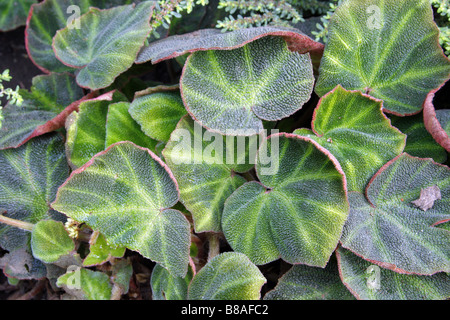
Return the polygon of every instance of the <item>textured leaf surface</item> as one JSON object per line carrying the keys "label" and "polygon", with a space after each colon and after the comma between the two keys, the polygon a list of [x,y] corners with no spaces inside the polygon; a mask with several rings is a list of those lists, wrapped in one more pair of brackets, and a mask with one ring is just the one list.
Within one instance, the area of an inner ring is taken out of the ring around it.
{"label": "textured leaf surface", "polygon": [[265,37],[237,49],[225,51],[216,50],[196,52],[189,56],[185,64],[180,84],[183,100],[186,108],[193,118],[207,128],[223,134],[236,135],[236,131],[241,130],[240,134],[247,135],[260,133],[263,128],[263,120],[273,121],[285,118],[301,108],[304,103],[309,100],[312,91],[314,80],[311,60],[308,54],[301,54],[289,51],[284,40],[278,37]]}
{"label": "textured leaf surface", "polygon": [[[59,135],[47,135],[33,139],[17,149],[0,150],[0,209],[7,217],[36,224],[39,220],[46,219],[62,220],[62,216],[50,208],[49,204],[54,200],[57,189],[69,175],[69,168],[66,161],[62,139]],[[15,228],[0,224],[0,247],[6,250],[11,251],[15,249],[27,247],[30,240],[31,233]]]}
{"label": "textured leaf surface", "polygon": [[424,104],[424,120],[425,126],[427,130],[432,136],[435,140],[438,143],[450,153],[450,110],[446,109],[436,110],[433,104],[433,99],[438,89],[429,93]]}
{"label": "textured leaf surface", "polygon": [[140,146],[148,148],[154,151],[158,142],[146,136],[140,129],[138,124],[133,120],[128,112],[129,104],[121,93],[114,91],[105,94],[97,98],[85,101],[80,104],[78,112],[72,113],[66,121],[67,137],[66,145],[68,157],[72,167],[78,167],[84,164],[88,161],[97,153],[102,151],[107,147],[117,142],[124,141],[130,141]]}
{"label": "textured leaf surface", "polygon": [[433,158],[434,162],[443,163],[447,160],[447,153],[445,149],[437,143],[426,129],[422,113],[417,115],[405,117],[390,116],[391,124],[407,135],[406,145],[404,151],[410,155],[422,158]]}
{"label": "textured leaf surface", "polygon": [[18,147],[32,138],[55,130],[64,126],[64,122],[66,118],[72,111],[76,109],[84,95],[82,89],[77,86],[73,77],[67,74],[52,74],[33,77],[31,92],[22,89],[20,92],[24,100],[23,104],[19,107],[15,105],[8,104],[2,111],[3,116],[2,125],[0,129],[0,149],[14,147]]}
{"label": "textured leaf surface", "polygon": [[325,269],[318,268],[299,265],[295,265],[280,278],[276,287],[264,296],[264,300],[350,300],[355,298],[353,296],[343,284],[339,276],[337,265],[335,259],[330,261]]}
{"label": "textured leaf surface", "polygon": [[193,277],[193,273],[190,267],[185,277],[177,277],[172,275],[164,268],[157,264],[153,269],[150,282],[152,290],[152,300],[187,300],[188,286]]}
{"label": "textured leaf surface", "polygon": [[187,270],[190,240],[190,224],[180,211],[170,209],[178,200],[178,191],[176,182],[171,172],[162,161],[147,149],[139,147],[130,142],[123,142],[112,145],[105,151],[98,154],[83,166],[73,172],[68,180],[59,188],[57,197],[52,207],[79,222],[84,222],[93,229],[103,234],[109,245],[116,246],[124,246],[132,250],[140,252],[143,256],[159,263],[169,270],[173,275],[184,276]]}
{"label": "textured leaf surface", "polygon": [[[185,116],[180,121],[172,135],[170,140],[163,151],[164,157],[168,165],[173,171],[179,185],[180,193],[180,200],[192,214],[196,232],[211,231],[221,232],[221,219],[224,202],[233,192],[237,188],[245,182],[244,178],[238,175],[234,171],[244,172],[249,170],[254,164],[249,163],[249,159],[240,158],[245,151],[235,157],[238,142],[233,139],[233,145],[237,145],[235,151],[226,150],[226,146],[230,147],[223,136],[208,131],[192,120],[189,116]],[[227,154],[233,154],[233,159],[227,158]],[[243,160],[241,165],[236,165],[239,160]]]}
{"label": "textured leaf surface", "polygon": [[[348,213],[345,176],[336,159],[326,150],[311,139],[291,134],[271,135],[260,147],[257,158],[256,171],[261,182],[248,182],[234,192],[225,203],[222,219],[222,226],[226,239],[234,250],[245,254],[256,264],[265,264],[280,258],[292,264],[298,263],[324,267],[335,249]],[[273,143],[278,143],[278,147],[272,148]],[[271,166],[273,171],[268,171]],[[268,163],[267,158],[272,160]]]}
{"label": "textured leaf surface", "polygon": [[46,263],[52,263],[57,261],[61,257],[75,250],[75,244],[72,238],[70,238],[62,222],[51,220],[41,220],[34,226],[31,237],[31,246],[34,257]]}
{"label": "textured leaf surface", "polygon": [[103,235],[98,232],[94,232],[89,242],[89,253],[83,261],[83,266],[90,266],[103,264],[113,258],[121,258],[125,253],[126,248],[119,246],[110,246],[107,242]]}
{"label": "textured leaf surface", "polygon": [[[378,268],[375,272],[370,269],[374,265],[370,262],[362,259],[351,252],[351,251],[340,248],[337,251],[338,255],[340,272],[343,282],[358,299],[365,300],[442,300],[450,298],[450,276],[444,273],[439,273],[432,276],[425,276],[400,274],[388,269]],[[371,277],[379,277],[379,288],[376,288],[369,282]]]}
{"label": "textured leaf surface", "polygon": [[36,0],[4,0],[0,2],[0,31],[4,32],[15,29],[18,27],[25,25],[28,13],[32,5],[36,3]]}
{"label": "textured leaf surface", "polygon": [[[450,182],[450,171],[448,167],[436,164],[430,159],[415,158],[404,153],[388,163],[374,176],[367,189],[366,193],[367,199],[360,193],[349,193],[350,213],[341,240],[343,246],[365,259],[383,267],[402,273],[411,273],[428,275],[443,271],[449,272],[450,268],[450,232],[435,226],[450,219],[450,206],[449,202]],[[410,202],[419,198],[421,190],[434,185],[438,186],[443,199],[435,201],[433,207],[425,212]]]}
{"label": "textured leaf surface", "polygon": [[187,113],[179,92],[159,92],[138,97],[131,104],[129,111],[132,117],[140,126],[145,133],[145,134],[154,139],[165,142],[168,141],[172,132],[176,127],[181,118]]}
{"label": "textured leaf surface", "polygon": [[66,65],[79,69],[77,73],[77,83],[82,87],[94,90],[109,86],[117,76],[124,72],[131,66],[150,31],[149,21],[153,9],[154,3],[146,1],[134,7],[134,5],[120,6],[103,10],[92,8],[85,14],[80,17],[80,29],[67,27],[57,32],[53,40],[54,50],[57,58]]}
{"label": "textured leaf surface", "polygon": [[406,136],[390,125],[390,122],[381,111],[382,105],[381,101],[376,100],[357,91],[347,91],[338,85],[333,91],[322,97],[314,113],[312,128],[315,135],[304,131],[295,131],[293,132],[313,139],[333,154],[337,159],[345,172],[348,184],[348,190],[363,192],[371,177],[388,161],[400,154],[404,149]]}
{"label": "textured leaf surface", "polygon": [[233,252],[225,252],[215,257],[206,264],[194,277],[189,287],[188,296],[188,300],[258,300],[260,297],[260,292],[261,288],[266,281],[265,278],[259,270],[244,254]]}
{"label": "textured leaf surface", "polygon": [[150,138],[142,132],[138,123],[134,121],[129,112],[131,105],[127,102],[120,102],[118,103],[110,104],[108,110],[106,125],[106,139],[105,148],[117,142],[124,141],[130,141],[138,145],[149,149],[155,151],[158,141]]}
{"label": "textured leaf surface", "polygon": [[[370,0],[348,0],[338,8],[330,21],[328,40],[321,63],[316,89],[317,95],[322,96],[339,84],[350,90],[360,90],[384,101],[383,107],[387,112],[399,115],[411,115],[419,112],[428,93],[446,81],[450,75],[450,61],[443,53],[438,41],[439,31],[433,19],[433,12],[428,0],[410,0],[404,1],[390,0],[374,2]],[[376,12],[370,11],[370,6],[376,6]]]}
{"label": "textured leaf surface", "polygon": [[79,299],[86,300],[109,300],[111,297],[112,289],[112,285],[107,274],[102,272],[89,270],[84,268],[78,268],[73,271],[69,271],[57,279],[56,285],[65,289],[65,291]]}
{"label": "textured leaf surface", "polygon": [[28,17],[27,26],[25,32],[25,38],[28,55],[33,62],[44,72],[57,72],[74,71],[75,69],[62,64],[56,57],[52,47],[53,38],[57,31],[67,26],[79,9],[79,13],[83,14],[87,12],[91,6],[99,8],[109,8],[119,5],[131,3],[131,0],[85,0],[81,1],[77,0],[46,0],[32,6],[30,14]]}
{"label": "textured leaf surface", "polygon": [[152,42],[150,45],[143,48],[136,59],[136,63],[143,63],[151,60],[152,63],[157,63],[164,60],[173,58],[197,51],[218,50],[228,50],[235,49],[263,37],[270,36],[280,36],[287,42],[291,51],[295,51],[303,54],[309,52],[313,55],[320,57],[323,51],[323,44],[314,41],[299,30],[293,28],[269,26],[263,26],[265,27],[245,28],[230,32],[223,32],[218,29],[204,29],[180,35],[171,36],[167,38]]}

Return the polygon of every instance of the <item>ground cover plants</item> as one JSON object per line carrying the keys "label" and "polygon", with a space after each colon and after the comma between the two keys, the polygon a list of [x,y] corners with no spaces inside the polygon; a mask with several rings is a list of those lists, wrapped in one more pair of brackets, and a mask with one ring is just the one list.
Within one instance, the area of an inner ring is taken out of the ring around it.
{"label": "ground cover plants", "polygon": [[2,32],[25,24],[24,34],[28,57],[43,73],[33,78],[31,88],[8,89],[9,72],[0,75],[0,95],[8,99],[0,118],[0,263],[4,290],[33,285],[25,297],[36,299],[131,299],[178,300],[306,299],[441,300],[450,298],[450,137],[448,33],[450,10],[446,1],[410,0],[282,1],[244,1],[18,0],[0,4]]}

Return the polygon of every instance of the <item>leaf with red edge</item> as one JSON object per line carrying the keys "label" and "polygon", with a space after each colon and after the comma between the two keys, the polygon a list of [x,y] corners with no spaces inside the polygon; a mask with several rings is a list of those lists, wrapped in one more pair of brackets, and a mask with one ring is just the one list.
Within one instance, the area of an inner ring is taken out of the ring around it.
{"label": "leaf with red edge", "polygon": [[25,25],[28,13],[32,4],[37,3],[37,0],[2,0],[0,3],[0,31],[4,32],[12,30],[24,25]]}
{"label": "leaf with red edge", "polygon": [[176,35],[150,43],[150,45],[143,48],[136,59],[136,63],[142,63],[150,61],[154,64],[169,59],[175,58],[185,54],[199,51],[218,50],[230,50],[239,48],[251,42],[263,37],[270,36],[280,36],[288,43],[288,47],[291,51],[298,52],[302,54],[309,52],[314,61],[320,60],[324,47],[322,44],[313,40],[299,30],[291,27],[268,26],[263,27],[245,28],[230,32],[223,32],[218,29],[204,29],[181,35]]}
{"label": "leaf with red edge", "polygon": [[94,230],[98,230],[103,235],[109,246],[123,246],[140,253],[145,257],[159,263],[175,276],[184,277],[187,272],[189,260],[190,238],[190,223],[180,211],[171,209],[178,201],[179,197],[178,186],[173,174],[163,161],[149,150],[138,146],[130,142],[118,142],[96,155],[84,165],[73,172],[63,185],[59,188],[55,200],[51,205],[54,209],[67,215],[76,221],[85,223]]}
{"label": "leaf with red edge", "polygon": [[81,15],[85,13],[92,7],[103,9],[110,8],[119,5],[132,3],[134,1],[128,0],[85,0],[81,1],[77,0],[45,0],[32,6],[29,13],[25,33],[25,42],[28,55],[37,67],[46,73],[51,72],[57,72],[74,71],[75,69],[61,63],[55,56],[52,46],[53,38],[57,31],[65,27],[71,19],[76,17],[77,9]]}
{"label": "leaf with red edge", "polygon": [[23,89],[19,91],[24,99],[23,103],[20,107],[9,104],[3,109],[3,117],[2,126],[0,129],[0,149],[15,147],[19,147],[32,138],[55,130],[63,127],[67,116],[73,111],[77,109],[82,100],[92,97],[95,93],[90,94],[84,97],[83,90],[76,85],[74,77],[68,74],[51,74],[37,76],[33,78],[30,92]]}
{"label": "leaf with red edge", "polygon": [[[350,209],[350,215],[345,225],[341,241],[343,247],[348,249],[366,260],[383,267],[388,268],[400,273],[410,273],[428,275],[443,271],[450,272],[450,232],[435,226],[450,220],[450,168],[436,163],[430,159],[416,158],[404,153],[384,165],[373,177],[366,190],[366,198],[363,194],[356,192],[349,193]],[[410,202],[419,198],[421,190],[434,185],[440,188],[441,199],[435,201],[432,207],[425,212]]]}
{"label": "leaf with red edge", "polygon": [[340,275],[342,281],[345,285],[353,294],[358,300],[444,300],[450,298],[450,275],[444,273],[440,273],[430,276],[410,275],[400,274],[388,269],[381,268],[357,256],[350,251],[342,248],[337,248],[337,255]]}
{"label": "leaf with red edge", "polygon": [[434,96],[439,89],[437,89],[430,92],[427,97],[424,104],[424,119],[425,127],[435,140],[437,142],[449,152],[450,152],[450,110],[446,109],[440,110],[435,110],[433,103]]}
{"label": "leaf with red edge", "polygon": [[135,6],[131,5],[119,6],[103,10],[92,8],[79,18],[80,29],[67,27],[58,31],[53,39],[53,48],[57,58],[65,65],[78,69],[76,73],[77,83],[82,87],[94,90],[107,87],[114,82],[115,78],[131,67],[139,51],[144,44],[150,32],[150,25],[149,21],[154,7],[154,1],[145,1]]}

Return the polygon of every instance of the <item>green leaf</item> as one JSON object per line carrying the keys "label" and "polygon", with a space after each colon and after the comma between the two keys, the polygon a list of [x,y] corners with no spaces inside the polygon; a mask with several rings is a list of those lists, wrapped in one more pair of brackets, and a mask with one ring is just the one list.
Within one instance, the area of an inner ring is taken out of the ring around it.
{"label": "green leaf", "polygon": [[112,144],[122,141],[130,141],[140,146],[148,148],[154,151],[158,142],[146,136],[140,129],[138,124],[133,120],[128,112],[129,105],[124,95],[116,91],[105,94],[97,98],[88,100],[80,104],[79,111],[71,114],[66,121],[67,137],[67,153],[72,167],[80,167],[92,158],[96,154]]}
{"label": "green leaf", "polygon": [[170,139],[170,135],[175,128],[180,119],[187,113],[184,106],[179,92],[157,92],[134,99],[130,107],[129,112],[134,120],[141,126],[143,132],[150,137],[158,141],[166,142]]}
{"label": "green leaf", "polygon": [[444,54],[439,44],[439,31],[433,19],[433,11],[428,0],[408,0],[404,1],[390,0],[381,1],[365,0],[348,0],[341,4],[331,18],[328,28],[329,36],[320,66],[319,75],[315,90],[318,95],[322,96],[339,84],[349,90],[360,90],[384,101],[383,108],[387,112],[399,115],[411,115],[420,112],[426,96],[430,91],[439,87],[450,77],[450,61]]}
{"label": "green leaf", "polygon": [[427,130],[432,136],[436,142],[440,144],[448,152],[450,152],[450,110],[446,109],[436,110],[433,104],[433,99],[437,90],[434,91],[430,92],[424,104],[424,123]]}
{"label": "green leaf", "polygon": [[150,1],[145,1],[135,6],[131,5],[114,7],[110,9],[101,10],[93,8],[79,18],[80,29],[67,27],[57,32],[53,40],[53,45],[56,56],[63,63],[68,66],[79,69],[77,73],[77,83],[82,87],[94,90],[107,87],[112,83],[116,77],[131,67],[139,51],[150,32],[150,26],[149,21],[153,11],[154,3]]}
{"label": "green leaf", "polygon": [[79,299],[88,300],[108,300],[111,298],[112,284],[110,283],[108,275],[102,272],[101,272],[78,267],[73,270],[70,270],[66,273],[58,278],[56,284],[57,286],[66,289],[64,290]]}
{"label": "green leaf", "polygon": [[340,248],[337,251],[340,272],[343,282],[348,288],[358,299],[365,300],[444,300],[450,298],[450,276],[444,273],[440,273],[430,276],[410,275],[400,274],[396,272],[373,265],[371,262],[364,260],[352,253],[351,251]]}
{"label": "green leaf", "polygon": [[61,63],[55,56],[52,46],[53,38],[58,30],[64,28],[69,24],[74,22],[77,17],[78,9],[80,15],[89,11],[90,7],[95,7],[103,9],[113,7],[119,5],[131,3],[131,0],[85,0],[81,1],[77,0],[46,0],[32,6],[28,19],[25,34],[26,46],[29,57],[43,72],[59,72],[74,71],[75,69]]}
{"label": "green leaf", "polygon": [[84,222],[93,229],[103,234],[109,245],[116,246],[123,246],[140,253],[145,257],[159,263],[170,271],[173,275],[184,276],[187,271],[190,241],[190,224],[181,212],[169,208],[177,202],[179,197],[176,182],[171,172],[163,162],[149,150],[138,146],[130,142],[119,142],[93,157],[88,163],[73,172],[67,181],[59,188],[55,202],[52,203],[52,207],[79,222]]}
{"label": "green leaf", "polygon": [[[35,138],[17,149],[0,150],[0,208],[1,212],[5,211],[4,216],[34,224],[45,219],[63,220],[63,216],[51,209],[49,204],[54,200],[57,189],[69,175],[69,169],[65,157],[63,140],[60,135],[53,134]],[[26,231],[0,224],[0,247],[9,251],[21,248],[27,248],[29,244],[31,233]]]}
{"label": "green leaf", "polygon": [[299,30],[294,28],[275,26],[266,26],[262,27],[246,28],[230,32],[224,32],[218,29],[203,29],[188,33],[171,36],[151,43],[142,49],[137,58],[135,63],[143,63],[149,61],[155,64],[164,60],[175,58],[190,53],[198,51],[217,50],[232,50],[243,46],[262,37],[271,36],[280,36],[287,42],[290,50],[301,53],[305,53],[310,52],[312,56],[317,57],[320,61],[320,57],[323,51],[323,44],[314,41]]}
{"label": "green leaf", "polygon": [[206,130],[188,116],[184,116],[180,121],[163,151],[164,157],[168,165],[173,171],[179,185],[180,193],[180,200],[183,204],[192,214],[196,232],[211,231],[221,232],[221,216],[225,200],[240,186],[244,183],[246,179],[235,173],[249,171],[254,165],[254,156],[246,157],[250,149],[250,138],[238,137],[245,142],[245,149],[238,151],[240,141],[234,137],[226,137]]}
{"label": "green leaf", "polygon": [[89,253],[83,261],[83,266],[90,266],[99,265],[111,260],[113,258],[121,258],[125,253],[126,248],[119,246],[110,246],[105,239],[103,235],[98,232],[94,232],[91,237],[89,243]]}
{"label": "green leaf", "polygon": [[440,163],[445,163],[447,159],[447,153],[445,149],[436,142],[426,129],[422,114],[412,116],[404,117],[390,116],[391,124],[407,135],[406,145],[404,151],[405,152],[413,156],[423,158],[433,158],[434,161]]}
{"label": "green leaf", "polygon": [[117,103],[109,104],[106,125],[106,141],[105,148],[117,142],[124,141],[130,141],[138,145],[154,151],[159,141],[150,138],[142,132],[138,123],[134,121],[129,112],[131,107],[130,103],[126,102],[121,102]]}
{"label": "green leaf", "polygon": [[45,263],[54,263],[61,257],[69,254],[75,250],[75,244],[72,238],[70,238],[62,222],[51,220],[41,220],[33,227],[31,238],[31,245],[33,256]]}
{"label": "green leaf", "polygon": [[4,118],[0,130],[0,149],[15,147],[19,147],[34,137],[56,130],[64,126],[65,119],[72,111],[76,109],[81,100],[85,99],[82,89],[77,86],[74,77],[67,74],[52,74],[33,77],[31,92],[22,89],[19,91],[24,100],[20,107],[15,105],[9,104],[4,108],[2,113]]}
{"label": "green leaf", "polygon": [[292,264],[298,263],[322,267],[326,265],[339,240],[343,226],[348,214],[348,203],[346,193],[346,180],[337,160],[325,149],[312,140],[292,134],[273,134],[261,145],[257,155],[256,171],[261,183],[249,182],[237,189],[225,202],[222,218],[222,227],[227,241],[235,251],[244,253],[256,264],[265,264],[280,258]]}
{"label": "green leaf", "polygon": [[112,280],[115,286],[119,289],[121,294],[128,294],[131,277],[133,276],[133,267],[131,262],[129,258],[126,259],[122,259],[113,263],[112,268]]}
{"label": "green leaf", "polygon": [[321,98],[315,111],[312,123],[313,132],[301,131],[294,131],[294,133],[306,136],[314,140],[333,154],[341,165],[346,175],[349,191],[356,191],[363,192],[371,177],[388,161],[400,154],[405,146],[406,136],[391,125],[389,120],[381,111],[382,103],[358,91],[348,91],[339,86]]}
{"label": "green leaf", "polygon": [[[341,240],[342,246],[373,263],[400,273],[411,273],[429,275],[443,271],[450,272],[450,247],[442,244],[450,244],[450,232],[435,226],[450,219],[450,205],[447,200],[450,192],[450,169],[446,166],[436,164],[430,159],[424,159],[412,157],[404,153],[383,166],[372,179],[367,188],[366,193],[367,200],[361,193],[353,192],[349,194],[350,212]],[[440,190],[442,200],[435,201],[431,209],[425,211],[415,206],[412,202],[420,197],[421,190],[431,186],[437,186]]]}
{"label": "green leaf", "polygon": [[206,264],[194,277],[188,289],[188,300],[258,300],[260,297],[260,291],[262,286],[267,281],[257,267],[243,254],[235,252],[225,252],[215,257]]}
{"label": "green leaf", "polygon": [[343,284],[339,276],[337,264],[334,258],[330,261],[325,269],[318,268],[300,265],[295,265],[279,279],[276,287],[264,296],[264,300],[350,300],[355,299]]}
{"label": "green leaf", "polygon": [[188,287],[193,277],[193,273],[192,268],[189,268],[188,272],[185,277],[178,277],[171,274],[164,268],[157,264],[153,269],[150,282],[152,290],[152,300],[187,300]]}
{"label": "green leaf", "polygon": [[190,115],[207,129],[227,135],[246,135],[259,134],[263,129],[263,120],[275,121],[289,116],[301,108],[303,104],[309,100],[312,90],[314,81],[312,65],[309,55],[290,52],[285,41],[278,37],[265,37],[233,50],[225,50],[202,51],[196,52],[189,56],[184,67],[180,84],[183,100]]}
{"label": "green leaf", "polygon": [[27,19],[28,13],[32,5],[36,3],[36,0],[5,0],[0,3],[0,31],[4,32],[12,30],[24,25],[25,25]]}

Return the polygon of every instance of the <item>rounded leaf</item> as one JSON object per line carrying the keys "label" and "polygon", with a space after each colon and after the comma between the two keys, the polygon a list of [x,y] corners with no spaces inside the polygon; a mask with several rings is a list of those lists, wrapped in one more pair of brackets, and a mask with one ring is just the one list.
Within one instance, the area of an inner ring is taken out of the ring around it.
{"label": "rounded leaf", "polygon": [[168,209],[178,201],[178,196],[177,184],[171,172],[163,162],[149,150],[138,146],[130,142],[120,142],[112,145],[104,151],[95,156],[83,166],[74,171],[66,182],[59,188],[56,200],[52,203],[52,207],[79,222],[84,222],[93,229],[103,234],[109,245],[126,247],[139,252],[144,256],[159,263],[175,275],[182,276],[186,274],[188,265],[190,241],[190,227],[189,223],[182,213],[176,210]]}
{"label": "rounded leaf", "polygon": [[384,111],[398,115],[411,115],[420,112],[426,97],[429,92],[447,81],[450,76],[450,61],[444,54],[439,44],[439,30],[434,21],[432,8],[428,0],[388,0],[375,2],[371,0],[347,0],[340,5],[331,19],[328,28],[328,39],[320,66],[319,75],[315,89],[317,94],[321,97],[339,84],[350,90],[359,90],[384,101]]}
{"label": "rounded leaf", "polygon": [[225,252],[215,257],[211,260],[196,274],[192,280],[188,290],[188,300],[258,300],[260,297],[260,291],[262,286],[267,281],[259,270],[244,254],[233,252]]}
{"label": "rounded leaf", "polygon": [[278,37],[265,37],[252,42],[240,48],[232,50],[217,50],[196,52],[189,56],[185,64],[180,84],[183,100],[187,109],[191,116],[206,128],[222,134],[235,135],[238,131],[243,135],[259,134],[263,129],[263,120],[275,121],[289,116],[301,108],[303,104],[309,100],[312,90],[314,81],[312,65],[309,55],[290,52],[284,40]]}
{"label": "rounded leaf", "polygon": [[424,104],[424,120],[425,126],[428,131],[432,136],[436,142],[440,144],[448,152],[450,152],[450,111],[447,109],[435,110],[433,103],[433,99],[437,90],[434,90],[428,95]]}
{"label": "rounded leaf", "polygon": [[0,2],[0,10],[1,14],[0,23],[0,31],[4,32],[12,30],[24,25],[25,25],[28,13],[32,5],[36,3],[36,0],[4,0]]}
{"label": "rounded leaf", "polygon": [[103,10],[92,8],[79,18],[80,28],[67,27],[58,31],[53,39],[53,46],[57,58],[66,65],[81,70],[77,71],[77,83],[82,87],[94,90],[107,87],[114,82],[116,77],[130,68],[150,31],[149,21],[153,11],[154,3],[146,1],[135,6],[133,5],[119,6]]}
{"label": "rounded leaf", "polygon": [[382,102],[358,91],[347,91],[339,85],[332,91],[321,98],[315,111],[312,123],[313,132],[295,131],[293,132],[313,139],[335,156],[341,165],[346,175],[349,191],[355,191],[364,192],[366,186],[372,176],[388,161],[399,155],[405,147],[406,136],[397,129],[391,126],[389,119],[382,112]]}
{"label": "rounded leaf", "polygon": [[172,132],[176,127],[181,118],[187,113],[184,106],[179,92],[158,92],[152,94],[141,96],[134,99],[130,106],[129,112],[134,120],[140,125],[143,132],[150,137],[156,140],[167,142],[169,139]]}
{"label": "rounded leaf", "polygon": [[52,263],[57,261],[61,256],[67,255],[75,249],[75,244],[72,238],[70,238],[62,222],[51,220],[43,220],[36,223],[32,231],[31,240],[31,246],[34,257],[46,263]]}
{"label": "rounded leaf", "polygon": [[246,254],[255,264],[264,264],[275,260],[279,257],[290,263],[298,263],[324,267],[335,248],[340,237],[344,223],[348,214],[348,205],[346,193],[346,180],[337,160],[326,150],[311,139],[284,133],[270,136],[259,148],[256,168],[261,184],[254,182],[246,183],[232,194],[225,203],[222,219],[222,226],[226,239],[234,250]]}
{"label": "rounded leaf", "polygon": [[[450,220],[450,206],[448,200],[450,189],[450,169],[446,166],[436,164],[430,159],[424,159],[412,157],[407,154],[402,154],[382,167],[372,179],[366,190],[366,199],[362,194],[355,192],[349,193],[350,209],[350,214],[341,239],[342,246],[350,250],[359,256],[373,263],[400,273],[409,273],[429,275],[442,271],[450,272],[450,231],[435,227],[440,223]],[[427,208],[421,208],[412,202],[421,198],[422,191],[430,187],[438,188],[441,196],[436,198],[430,203],[431,207]]]}

